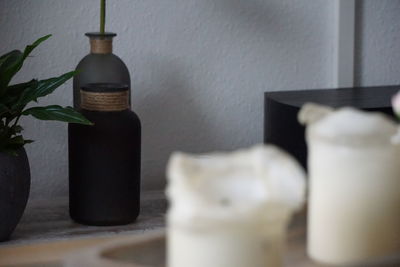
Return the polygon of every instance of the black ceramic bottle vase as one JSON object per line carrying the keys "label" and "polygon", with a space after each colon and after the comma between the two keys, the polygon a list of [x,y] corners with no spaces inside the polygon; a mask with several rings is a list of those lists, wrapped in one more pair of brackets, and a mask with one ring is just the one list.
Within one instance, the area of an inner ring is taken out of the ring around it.
{"label": "black ceramic bottle vase", "polygon": [[113,54],[113,39],[116,35],[115,33],[105,32],[107,33],[94,32],[90,33],[86,33],[90,41],[90,53],[83,58],[79,63],[76,68],[79,72],[73,79],[73,92],[74,108],[80,108],[80,90],[83,85],[91,83],[116,83],[125,84],[130,87],[130,78],[129,71],[125,64],[117,55]]}
{"label": "black ceramic bottle vase", "polygon": [[140,202],[140,172],[141,150],[141,127],[139,117],[130,109],[128,100],[129,94],[128,86],[119,84],[107,84],[87,84],[81,88],[81,106],[80,110],[84,116],[94,123],[93,127],[75,124],[69,124],[69,185],[70,215],[75,222],[90,225],[120,225],[133,222],[139,214]]}

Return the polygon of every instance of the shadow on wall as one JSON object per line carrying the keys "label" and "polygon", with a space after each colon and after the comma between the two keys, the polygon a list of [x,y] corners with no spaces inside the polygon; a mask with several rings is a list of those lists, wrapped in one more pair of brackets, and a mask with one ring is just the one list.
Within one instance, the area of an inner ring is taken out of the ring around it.
{"label": "shadow on wall", "polygon": [[[137,88],[144,96],[138,103],[139,116],[142,122],[142,184],[145,184],[145,189],[155,189],[165,185],[165,168],[170,155],[174,151],[181,151],[193,153],[201,153],[212,149],[214,137],[212,129],[208,124],[208,120],[205,118],[206,112],[202,110],[196,97],[196,88],[190,82],[190,78],[185,76],[184,66],[176,59],[171,60],[158,55],[147,59],[147,66],[148,70],[142,70],[146,73],[150,73],[150,77],[147,77],[146,84],[140,85],[141,88]],[[201,148],[198,144],[204,144]]]}

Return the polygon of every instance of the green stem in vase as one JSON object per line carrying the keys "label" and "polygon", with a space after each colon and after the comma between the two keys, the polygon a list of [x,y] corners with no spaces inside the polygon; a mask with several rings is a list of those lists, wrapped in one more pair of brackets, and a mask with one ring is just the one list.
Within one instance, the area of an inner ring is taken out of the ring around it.
{"label": "green stem in vase", "polygon": [[106,0],[101,0],[100,17],[100,33],[103,34],[105,33],[105,25],[106,9]]}

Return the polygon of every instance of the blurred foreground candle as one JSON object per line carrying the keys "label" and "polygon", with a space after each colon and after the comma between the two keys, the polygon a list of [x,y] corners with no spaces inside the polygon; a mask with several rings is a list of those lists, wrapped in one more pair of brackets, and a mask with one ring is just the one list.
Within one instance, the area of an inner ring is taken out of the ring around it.
{"label": "blurred foreground candle", "polygon": [[310,185],[308,216],[308,253],[313,259],[323,263],[344,265],[359,264],[366,267],[366,262],[375,261],[379,262],[381,257],[400,252],[400,147],[397,141],[393,138],[396,134],[398,125],[383,114],[365,112],[350,108],[343,108],[336,111],[326,107],[307,103],[300,112],[298,120],[307,125],[308,161]]}
{"label": "blurred foreground candle", "polygon": [[258,146],[251,149],[224,154],[218,153],[198,156],[176,153],[171,157],[168,168],[169,183],[167,193],[171,204],[168,213],[168,267],[280,267],[287,225],[292,213],[300,208],[304,202],[305,184],[304,172],[300,166],[291,156],[275,147],[271,146]]}

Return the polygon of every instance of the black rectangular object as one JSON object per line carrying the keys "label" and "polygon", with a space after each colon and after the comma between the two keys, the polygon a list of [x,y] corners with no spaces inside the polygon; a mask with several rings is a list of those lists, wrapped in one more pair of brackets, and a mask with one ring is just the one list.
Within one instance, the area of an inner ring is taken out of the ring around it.
{"label": "black rectangular object", "polygon": [[391,106],[391,97],[400,90],[400,86],[375,86],[373,87],[358,87],[350,88],[328,89],[305,90],[291,91],[266,92],[264,96],[264,143],[269,143],[277,145],[296,157],[304,167],[306,167],[307,153],[307,149],[304,136],[305,128],[297,122],[297,115],[303,104],[310,102],[330,106],[335,108],[340,107],[349,106],[369,111],[378,111],[393,116],[393,112]]}

